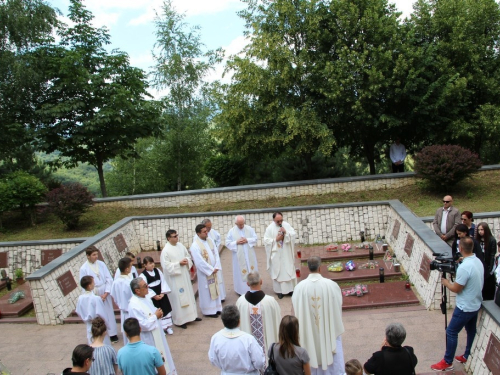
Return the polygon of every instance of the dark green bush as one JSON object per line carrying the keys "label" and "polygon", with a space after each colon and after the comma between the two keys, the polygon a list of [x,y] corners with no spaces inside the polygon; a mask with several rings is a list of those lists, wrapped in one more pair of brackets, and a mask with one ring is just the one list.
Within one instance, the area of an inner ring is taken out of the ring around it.
{"label": "dark green bush", "polygon": [[415,165],[414,169],[418,177],[422,178],[428,181],[432,186],[441,190],[450,189],[466,178],[476,172],[482,165],[478,155],[464,148],[454,145],[435,145],[423,148],[420,152],[415,155]]}
{"label": "dark green bush", "polygon": [[71,184],[64,185],[47,193],[46,197],[49,211],[57,216],[64,224],[68,230],[75,229],[78,225],[80,218],[93,204],[93,196],[86,187],[78,183],[69,183]]}

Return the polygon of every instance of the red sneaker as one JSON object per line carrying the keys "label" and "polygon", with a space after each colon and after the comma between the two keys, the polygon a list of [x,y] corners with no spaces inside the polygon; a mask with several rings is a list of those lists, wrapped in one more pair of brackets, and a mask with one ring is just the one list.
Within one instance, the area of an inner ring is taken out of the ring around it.
{"label": "red sneaker", "polygon": [[448,364],[443,358],[441,361],[433,365],[431,365],[431,369],[435,371],[443,371],[452,370],[453,368],[453,364]]}
{"label": "red sneaker", "polygon": [[461,363],[465,363],[467,362],[467,358],[463,357],[465,356],[463,355],[459,356],[456,356],[455,359],[456,361]]}

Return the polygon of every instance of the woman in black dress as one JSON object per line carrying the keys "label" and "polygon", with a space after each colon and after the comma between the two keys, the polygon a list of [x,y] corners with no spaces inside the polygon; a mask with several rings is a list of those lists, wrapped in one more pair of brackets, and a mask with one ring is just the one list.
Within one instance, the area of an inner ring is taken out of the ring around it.
{"label": "woman in black dress", "polygon": [[487,223],[482,222],[477,225],[477,230],[476,239],[479,243],[484,253],[484,284],[482,293],[483,297],[483,300],[490,300],[494,299],[496,278],[494,274],[494,270],[496,250],[496,242]]}
{"label": "woman in black dress", "polygon": [[156,308],[162,308],[163,313],[163,317],[161,320],[162,327],[165,332],[170,335],[173,335],[172,324],[171,305],[167,295],[171,290],[166,282],[162,272],[155,267],[155,263],[152,257],[147,256],[143,258],[143,263],[145,268],[140,276],[145,280],[148,285],[150,294],[148,295]]}

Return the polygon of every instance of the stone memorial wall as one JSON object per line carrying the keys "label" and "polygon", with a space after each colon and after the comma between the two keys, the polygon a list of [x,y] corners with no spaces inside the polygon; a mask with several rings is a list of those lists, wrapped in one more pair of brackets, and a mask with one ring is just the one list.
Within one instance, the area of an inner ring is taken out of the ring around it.
{"label": "stone memorial wall", "polygon": [[484,301],[482,309],[479,314],[477,332],[472,347],[470,356],[465,366],[466,372],[476,375],[500,375],[500,307],[496,305],[493,301]]}

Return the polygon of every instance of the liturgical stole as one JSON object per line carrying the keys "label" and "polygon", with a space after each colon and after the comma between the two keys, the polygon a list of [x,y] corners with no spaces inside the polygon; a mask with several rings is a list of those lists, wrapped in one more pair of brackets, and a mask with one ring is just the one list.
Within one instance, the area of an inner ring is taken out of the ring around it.
{"label": "liturgical stole", "polygon": [[[244,248],[245,244],[237,244],[237,257],[242,279],[246,281],[249,272],[254,272],[257,268],[255,262],[256,260],[254,248],[248,245],[248,255],[249,263],[250,270],[247,267]],[[242,237],[239,229],[236,225],[232,230],[232,238],[238,241]],[[246,225],[244,231],[245,238],[249,238],[251,234]]]}
{"label": "liturgical stole", "polygon": [[[210,295],[212,300],[216,300],[219,296],[219,288],[217,274],[213,274],[209,276],[206,276],[207,282],[209,289]],[[208,253],[205,246],[199,238],[200,237],[196,237],[196,242],[202,253],[202,256],[209,265],[209,258]],[[210,243],[213,243],[213,248],[210,248],[213,253],[215,258],[215,246],[213,240],[207,237],[207,243],[210,247]]]}

